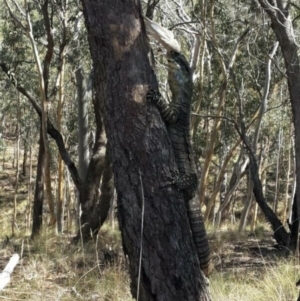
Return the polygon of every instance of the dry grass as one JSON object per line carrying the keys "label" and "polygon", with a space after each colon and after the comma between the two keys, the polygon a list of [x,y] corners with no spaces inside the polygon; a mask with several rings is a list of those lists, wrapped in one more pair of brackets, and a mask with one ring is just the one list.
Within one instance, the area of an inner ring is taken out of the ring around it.
{"label": "dry grass", "polygon": [[295,284],[299,276],[299,266],[295,266],[293,260],[288,261],[282,261],[278,262],[278,265],[270,266],[265,266],[260,272],[248,270],[241,273],[236,273],[233,271],[230,272],[216,273],[211,277],[211,289],[213,300],[232,301],[293,301],[297,300],[298,291]]}
{"label": "dry grass", "polygon": [[[11,282],[0,295],[0,300],[13,300],[52,301],[65,300],[132,301],[129,286],[130,282],[123,256],[116,256],[113,263],[105,263],[103,250],[107,249],[107,245],[111,246],[116,253],[120,254],[121,243],[119,233],[106,226],[101,230],[101,234],[97,243],[90,243],[84,246],[70,244],[71,237],[65,236],[57,236],[49,230],[33,242],[25,238],[24,218],[26,210],[27,194],[21,194],[18,203],[18,237],[14,239],[6,246],[0,244],[0,270],[4,267],[12,254],[17,251],[22,257],[12,276]],[[263,224],[256,229],[255,237],[250,238],[244,234],[237,234],[236,225],[225,225],[221,231],[217,232],[212,228],[207,231],[212,233],[211,244],[215,259],[219,262],[210,278],[212,296],[214,301],[296,301],[298,293],[295,283],[300,277],[299,264],[295,259],[288,260],[265,257],[259,244],[265,239],[264,246],[269,243],[264,237],[270,237],[267,226]],[[1,207],[0,226],[2,238],[11,234],[12,197],[14,178],[13,168],[6,168],[0,175],[0,203]],[[260,258],[254,258],[252,254],[243,251],[251,246],[257,247]],[[26,191],[26,180],[20,184],[20,191]]]}
{"label": "dry grass", "polygon": [[[59,237],[49,233],[45,233],[38,239],[33,242],[26,240],[16,239],[10,244],[1,250],[2,257],[6,260],[0,263],[2,268],[11,254],[15,251],[16,246],[23,255],[21,262],[13,273],[12,281],[0,296],[0,300],[31,300],[35,301],[66,300],[132,301],[129,288],[129,277],[126,271],[126,265],[122,256],[116,256],[114,263],[104,264],[103,249],[108,242],[112,240],[114,250],[119,243],[119,235],[105,227],[97,244],[89,243],[83,248],[68,243],[69,237]],[[215,271],[210,278],[212,298],[216,301],[252,301],[264,301],[268,300],[275,301],[295,301],[298,293],[295,284],[299,276],[299,267],[295,260],[279,260],[270,264],[262,257],[262,267],[248,267],[245,271],[237,266],[221,271]]]}
{"label": "dry grass", "polygon": [[[129,289],[129,280],[123,259],[116,256],[114,263],[104,263],[102,246],[90,243],[83,248],[68,243],[70,237],[59,237],[49,234],[44,234],[32,243],[27,240],[23,240],[23,254],[21,262],[14,271],[11,282],[0,296],[0,300],[30,300],[37,301],[64,300],[66,301],[71,300],[132,301]],[[4,267],[9,257],[9,253],[13,253],[17,245],[9,245],[5,247],[6,252],[5,261],[1,262],[1,267]],[[20,241],[14,241],[14,243],[20,243]]]}

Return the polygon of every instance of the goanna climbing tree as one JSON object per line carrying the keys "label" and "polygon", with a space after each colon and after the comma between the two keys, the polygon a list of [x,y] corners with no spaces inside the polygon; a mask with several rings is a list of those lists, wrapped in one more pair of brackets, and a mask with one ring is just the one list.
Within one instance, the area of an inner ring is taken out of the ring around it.
{"label": "goanna climbing tree", "polygon": [[168,63],[168,82],[172,95],[171,103],[167,102],[158,91],[150,91],[147,95],[148,101],[156,105],[167,127],[169,136],[171,141],[178,170],[178,174],[175,180],[178,190],[182,191],[187,205],[189,220],[200,263],[201,269],[208,276],[210,264],[210,254],[208,241],[198,199],[195,197],[198,184],[198,178],[190,132],[190,123],[193,89],[192,71],[185,57],[182,53],[178,42],[174,38],[173,33],[165,28],[156,23],[145,18],[146,30],[148,35],[153,37],[165,47],[167,51],[166,55]]}
{"label": "goanna climbing tree", "polygon": [[95,72],[95,83],[97,95],[102,98],[102,108],[107,136],[109,141],[118,200],[118,215],[124,251],[128,255],[132,294],[136,299],[145,301],[172,300],[210,300],[205,280],[201,271],[189,225],[186,206],[182,192],[178,191],[173,179],[177,169],[168,133],[156,107],[145,102],[149,87],[157,88],[155,76],[150,66],[147,54],[149,49],[141,17],[140,4],[135,0],[113,1],[82,0]]}

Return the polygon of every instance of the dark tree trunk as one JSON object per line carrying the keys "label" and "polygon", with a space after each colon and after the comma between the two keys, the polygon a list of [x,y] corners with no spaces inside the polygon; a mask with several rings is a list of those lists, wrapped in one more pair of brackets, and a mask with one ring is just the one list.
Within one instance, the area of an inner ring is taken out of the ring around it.
{"label": "dark tree trunk", "polygon": [[296,193],[293,200],[293,201],[291,217],[290,218],[291,222],[289,222],[289,226],[291,234],[290,235],[290,240],[289,244],[291,249],[296,250],[298,240],[299,228],[299,219],[297,219],[297,213],[298,209],[297,202],[296,203],[297,198]]}
{"label": "dark tree trunk", "polygon": [[42,227],[43,217],[42,219],[43,212],[44,190],[44,174],[43,172],[45,164],[45,150],[42,133],[42,128],[40,125],[39,151],[38,156],[38,158],[36,178],[35,190],[33,208],[33,217],[32,232],[31,237],[33,238],[37,235],[38,235]]}
{"label": "dark tree trunk", "polygon": [[141,18],[140,6],[135,0],[113,1],[82,0],[89,38],[90,48],[94,64],[96,95],[101,98],[106,130],[110,147],[118,200],[118,215],[124,250],[128,256],[131,281],[132,295],[141,301],[187,301],[210,300],[206,282],[201,271],[189,225],[186,208],[182,194],[178,192],[174,184],[175,162],[171,146],[166,129],[155,106],[144,103],[149,87],[157,89],[157,83],[147,57],[148,46]]}
{"label": "dark tree trunk", "polygon": [[160,0],[148,0],[146,12],[146,17],[152,20],[153,18],[155,8],[158,4]]}
{"label": "dark tree trunk", "polygon": [[29,133],[29,129],[26,134],[26,136],[24,140],[24,147],[23,158],[22,167],[22,171],[21,175],[25,177],[27,174],[27,166],[28,152],[28,148],[29,144],[28,141]]}
{"label": "dark tree trunk", "polygon": [[274,237],[278,244],[283,246],[287,246],[289,239],[289,235],[283,226],[280,220],[272,210],[267,203],[263,193],[262,184],[259,175],[259,171],[256,156],[250,144],[246,135],[246,129],[244,121],[244,115],[242,107],[242,103],[238,87],[236,81],[235,73],[231,69],[231,74],[237,94],[239,98],[239,113],[240,115],[241,131],[235,122],[236,131],[237,130],[248,152],[249,158],[249,162],[250,174],[253,185],[252,189],[257,203],[260,208],[265,216],[266,219],[270,224],[274,232]]}
{"label": "dark tree trunk", "polygon": [[297,208],[297,214],[294,216],[295,220],[300,219],[300,79],[300,69],[299,48],[296,43],[292,20],[289,14],[290,1],[284,0],[275,0],[271,1],[263,0],[259,0],[261,5],[269,16],[271,20],[272,26],[280,45],[285,62],[290,97],[293,115],[293,120],[295,131],[295,143],[296,165],[297,184],[296,187],[296,198],[295,200]]}
{"label": "dark tree trunk", "polygon": [[[80,191],[80,202],[82,211],[81,220],[82,229],[81,229],[84,240],[90,237],[91,230],[95,235],[99,229],[99,227],[94,228],[95,226],[94,220],[96,203],[99,195],[98,191],[100,184],[101,177],[104,169],[105,163],[105,159],[106,137],[103,124],[100,107],[100,101],[97,95],[94,100],[94,106],[96,122],[97,129],[96,131],[95,144],[93,149],[93,153],[89,164],[86,176],[84,182]],[[79,232],[75,240],[76,241],[79,237]]]}
{"label": "dark tree trunk", "polygon": [[274,232],[274,237],[278,244],[282,246],[288,246],[289,236],[278,217],[276,215],[268,205],[264,197],[263,192],[261,181],[259,177],[258,166],[256,159],[253,153],[250,152],[249,156],[250,160],[250,168],[251,178],[253,182],[253,193],[257,202],[265,216],[267,220],[271,225]]}
{"label": "dark tree trunk", "polygon": [[114,187],[113,176],[112,171],[111,160],[109,152],[109,148],[107,146],[106,150],[105,163],[101,183],[101,194],[99,200],[94,204],[93,208],[90,212],[85,218],[86,222],[82,224],[81,231],[74,240],[79,240],[80,234],[84,241],[91,237],[91,233],[94,237],[96,235],[107,218],[110,207],[111,201],[113,197]]}

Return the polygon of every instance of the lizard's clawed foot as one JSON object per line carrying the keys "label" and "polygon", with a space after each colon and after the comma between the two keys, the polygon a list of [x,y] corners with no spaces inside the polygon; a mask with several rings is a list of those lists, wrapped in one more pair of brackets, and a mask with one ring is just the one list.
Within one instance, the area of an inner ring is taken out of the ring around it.
{"label": "lizard's clawed foot", "polygon": [[146,98],[147,103],[157,103],[159,100],[161,96],[161,95],[159,91],[156,91],[152,89],[147,93]]}

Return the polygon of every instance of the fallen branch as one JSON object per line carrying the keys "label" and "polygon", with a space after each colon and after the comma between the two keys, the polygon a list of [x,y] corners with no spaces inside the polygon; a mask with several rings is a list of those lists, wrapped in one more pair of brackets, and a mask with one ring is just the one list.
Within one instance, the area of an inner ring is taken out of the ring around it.
{"label": "fallen branch", "polygon": [[18,254],[14,254],[10,259],[8,263],[3,271],[0,275],[0,291],[2,291],[6,285],[10,282],[10,276],[14,269],[17,264],[18,264],[19,260],[19,256]]}

